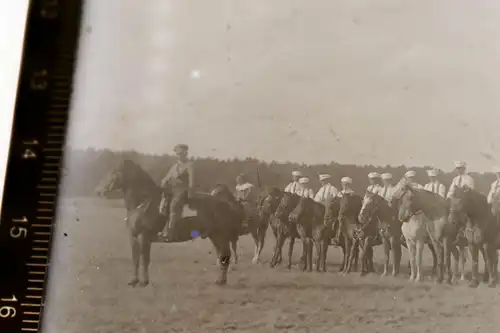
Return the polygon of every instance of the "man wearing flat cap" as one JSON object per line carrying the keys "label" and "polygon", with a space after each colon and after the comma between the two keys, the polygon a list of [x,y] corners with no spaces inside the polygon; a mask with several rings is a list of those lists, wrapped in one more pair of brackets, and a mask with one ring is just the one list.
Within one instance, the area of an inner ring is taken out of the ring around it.
{"label": "man wearing flat cap", "polygon": [[293,193],[298,193],[300,188],[302,187],[300,183],[299,184],[299,180],[302,176],[302,173],[299,171],[293,171],[292,174],[292,182],[287,185],[284,191],[284,192]]}
{"label": "man wearing flat cap", "polygon": [[372,172],[368,174],[368,176],[370,184],[367,189],[367,191],[375,194],[379,191],[381,187],[380,182],[380,174],[376,172]]}
{"label": "man wearing flat cap", "polygon": [[296,194],[297,194],[302,197],[308,197],[312,199],[314,199],[314,193],[312,189],[309,186],[310,179],[307,177],[302,177],[300,178],[299,179],[299,184],[301,185],[299,189],[297,190]]}
{"label": "man wearing flat cap", "polygon": [[334,198],[338,195],[338,191],[337,188],[330,183],[331,176],[328,174],[321,174],[320,173],[319,178],[320,183],[322,186],[319,190],[315,196],[314,200],[317,202],[321,203],[326,206],[326,203]]}
{"label": "man wearing flat cap", "polygon": [[415,189],[420,189],[420,190],[424,189],[424,186],[416,182],[415,177],[416,177],[416,173],[414,170],[410,170],[405,173],[404,177],[409,184],[410,185]]}
{"label": "man wearing flat cap", "polygon": [[174,238],[173,231],[175,230],[175,226],[182,218],[182,214],[184,206],[188,201],[191,196],[194,185],[194,174],[193,163],[188,160],[188,146],[184,144],[179,144],[174,147],[174,151],[177,157],[176,163],[171,166],[167,174],[163,179],[161,183],[162,188],[171,198],[169,203],[167,203],[165,197],[162,199],[162,203],[160,206],[160,211],[163,215],[166,210],[165,205],[169,204],[169,220],[166,227],[160,236],[162,238],[166,241],[173,240]]}
{"label": "man wearing flat cap", "polygon": [[380,188],[376,194],[377,194],[387,200],[385,201],[391,202],[395,189],[392,183],[392,174],[390,173],[385,173],[381,174],[381,177],[383,184]]}
{"label": "man wearing flat cap", "polygon": [[437,170],[433,169],[429,170],[426,170],[430,181],[424,187],[424,189],[430,192],[437,194],[443,198],[445,198],[446,190],[445,186],[441,183],[439,181],[437,178],[438,172],[437,174]]}
{"label": "man wearing flat cap", "polygon": [[467,187],[474,190],[475,184],[474,179],[466,172],[467,164],[461,161],[457,161],[455,164],[455,171],[457,175],[453,180],[446,197],[447,199],[451,198],[454,194],[455,189],[458,187],[460,188]]}

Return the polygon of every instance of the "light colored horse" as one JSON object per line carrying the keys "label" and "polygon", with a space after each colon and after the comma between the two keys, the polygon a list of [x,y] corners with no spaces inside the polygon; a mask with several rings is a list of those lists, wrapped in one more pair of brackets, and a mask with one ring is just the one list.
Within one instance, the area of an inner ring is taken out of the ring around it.
{"label": "light colored horse", "polygon": [[411,270],[410,281],[419,282],[423,280],[422,267],[422,256],[425,243],[430,239],[437,253],[438,262],[437,279],[436,283],[441,283],[444,278],[444,272],[447,272],[447,283],[451,285],[453,277],[451,266],[450,254],[454,255],[457,272],[459,260],[462,267],[462,279],[464,279],[465,271],[465,252],[463,248],[459,252],[454,244],[458,230],[454,225],[448,222],[448,212],[446,201],[438,195],[428,191],[415,189],[403,179],[398,185],[394,197],[399,201],[398,218],[403,223],[401,229],[406,241],[410,256],[410,264]]}

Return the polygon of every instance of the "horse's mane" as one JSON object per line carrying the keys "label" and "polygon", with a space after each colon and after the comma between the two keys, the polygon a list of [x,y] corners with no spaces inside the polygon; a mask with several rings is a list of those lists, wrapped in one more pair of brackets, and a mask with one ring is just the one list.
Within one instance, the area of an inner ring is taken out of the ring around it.
{"label": "horse's mane", "polygon": [[415,189],[410,186],[412,185],[407,185],[412,193],[416,196],[419,203],[420,203],[421,207],[420,207],[429,218],[434,217],[441,217],[446,215],[448,208],[447,201],[438,194],[422,189]]}
{"label": "horse's mane", "polygon": [[131,160],[124,160],[121,168],[124,174],[131,176],[131,180],[134,184],[138,184],[146,187],[151,190],[158,189],[158,186],[148,173],[137,163]]}

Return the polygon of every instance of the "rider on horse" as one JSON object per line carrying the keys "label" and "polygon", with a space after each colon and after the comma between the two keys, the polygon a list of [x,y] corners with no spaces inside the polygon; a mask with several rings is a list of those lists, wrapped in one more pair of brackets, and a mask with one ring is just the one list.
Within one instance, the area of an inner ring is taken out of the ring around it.
{"label": "rider on horse", "polygon": [[165,215],[168,210],[169,214],[169,220],[164,230],[159,236],[166,241],[174,239],[175,226],[182,218],[183,209],[190,199],[194,185],[194,174],[193,163],[188,160],[188,146],[184,144],[178,144],[173,148],[178,160],[169,170],[167,174],[161,182],[161,186],[164,191],[163,197],[160,206],[160,213]]}
{"label": "rider on horse", "polygon": [[433,169],[429,169],[431,170],[427,170],[427,173],[430,181],[424,187],[424,189],[428,191],[439,195],[443,198],[444,198],[446,193],[446,189],[444,185],[437,179],[438,174],[437,170]]}
{"label": "rider on horse", "polygon": [[242,224],[242,228],[244,229],[248,228],[249,220],[256,216],[256,204],[258,196],[257,190],[255,189],[254,185],[247,181],[244,174],[240,174],[236,179],[235,196],[237,202],[241,204],[244,208],[245,212],[245,218]]}
{"label": "rider on horse", "polygon": [[368,176],[370,184],[367,189],[367,191],[368,191],[375,194],[376,193],[380,190],[381,187],[380,182],[380,174],[376,172],[372,172],[368,174]]}
{"label": "rider on horse", "polygon": [[376,193],[385,199],[390,203],[391,203],[393,194],[395,190],[395,188],[392,183],[392,174],[390,173],[383,173],[381,176],[382,182],[383,180],[383,184],[380,188]]}
{"label": "rider on horse", "polygon": [[314,200],[317,202],[321,203],[326,206],[326,202],[334,198],[338,195],[338,191],[336,187],[331,184],[330,181],[331,176],[328,174],[320,174],[319,176],[319,180],[322,186],[319,190],[315,196]]}
{"label": "rider on horse", "polygon": [[310,181],[308,177],[303,177],[299,179],[299,184],[301,185],[297,191],[296,194],[300,196],[301,197],[308,197],[312,199],[314,199],[314,194],[313,190],[309,187],[309,181]]}
{"label": "rider on horse", "polygon": [[424,189],[424,187],[420,184],[415,181],[416,172],[414,170],[410,170],[405,173],[404,177],[409,184],[410,184],[412,188],[417,189]]}
{"label": "rider on horse", "polygon": [[293,171],[292,174],[292,182],[291,182],[285,187],[284,192],[293,193],[297,193],[300,188],[302,187],[300,183],[299,184],[299,180],[302,176],[302,173],[299,171]]}

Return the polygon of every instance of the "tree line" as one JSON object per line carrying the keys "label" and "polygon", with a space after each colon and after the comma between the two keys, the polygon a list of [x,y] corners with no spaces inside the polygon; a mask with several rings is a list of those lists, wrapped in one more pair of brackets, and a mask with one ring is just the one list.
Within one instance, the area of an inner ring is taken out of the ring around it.
{"label": "tree line", "polygon": [[[240,174],[246,174],[249,181],[258,186],[275,186],[283,189],[290,181],[292,170],[299,170],[311,179],[310,185],[316,192],[319,188],[318,174],[328,173],[332,176],[331,183],[340,188],[340,179],[346,175],[353,179],[352,189],[358,193],[363,193],[369,184],[367,176],[369,172],[392,172],[394,182],[403,177],[404,173],[410,169],[415,170],[417,174],[416,179],[422,185],[429,181],[426,172],[430,167],[426,166],[415,167],[399,166],[384,166],[341,164],[334,162],[327,164],[310,165],[291,162],[265,162],[251,157],[244,159],[228,159],[224,160],[207,157],[196,157],[192,159],[195,166],[195,183],[200,191],[208,192],[216,185],[222,183],[234,188],[236,177]],[[151,176],[155,182],[159,183],[175,160],[175,156],[146,154],[133,151],[113,151],[106,149],[90,149],[70,149],[65,152],[65,164],[63,169],[64,187],[64,195],[70,197],[93,196],[111,171],[115,168],[125,159],[130,159],[140,164]],[[491,173],[470,173],[476,182],[476,189],[482,193],[487,194],[491,183],[495,180],[495,175]],[[448,188],[454,176],[453,172],[444,172],[440,170],[439,180]]]}

